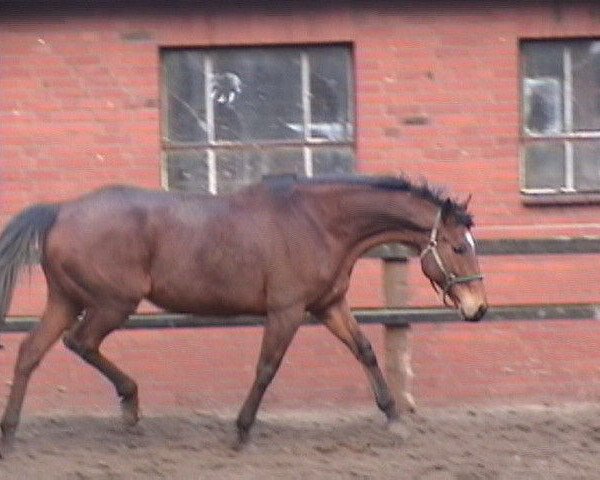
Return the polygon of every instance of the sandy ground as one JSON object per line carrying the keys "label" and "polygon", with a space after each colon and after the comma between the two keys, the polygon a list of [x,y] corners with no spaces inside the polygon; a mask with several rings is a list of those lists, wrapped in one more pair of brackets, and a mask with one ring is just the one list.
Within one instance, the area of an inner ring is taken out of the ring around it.
{"label": "sandy ground", "polygon": [[476,409],[423,409],[404,420],[410,435],[406,439],[386,429],[381,415],[375,411],[262,413],[255,429],[252,443],[243,452],[235,452],[230,447],[234,438],[233,415],[194,413],[183,415],[144,417],[138,426],[128,430],[121,426],[118,418],[63,416],[25,418],[19,431],[15,450],[0,463],[1,479],[204,479],[372,479],[468,480],[485,479],[517,480],[600,479],[600,405],[570,405],[566,406],[535,406]]}

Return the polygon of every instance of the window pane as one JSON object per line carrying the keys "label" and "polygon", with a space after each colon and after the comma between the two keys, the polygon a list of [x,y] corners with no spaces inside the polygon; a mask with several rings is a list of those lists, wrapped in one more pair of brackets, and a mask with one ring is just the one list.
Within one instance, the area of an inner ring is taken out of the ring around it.
{"label": "window pane", "polygon": [[531,135],[544,135],[557,134],[563,132],[563,68],[564,44],[560,42],[542,42],[534,41],[522,43],[523,67],[524,74],[523,83],[523,107],[524,129],[525,133]]}
{"label": "window pane", "polygon": [[600,190],[600,141],[582,141],[580,142],[573,142],[574,160],[574,184],[575,189],[583,191],[588,191],[592,190],[596,191]]}
{"label": "window pane", "polygon": [[556,143],[539,144],[529,145],[525,147],[525,189],[558,189],[564,187],[565,170],[564,167],[564,148],[562,144]]}
{"label": "window pane", "polygon": [[328,174],[345,174],[353,172],[355,164],[354,152],[352,148],[319,147],[312,149],[313,176]]}
{"label": "window pane", "polygon": [[217,152],[217,188],[219,194],[227,193],[237,190],[242,186],[259,181],[264,175],[289,173],[300,175],[305,175],[305,169],[302,147],[296,148],[271,148],[247,150],[221,150]]}
{"label": "window pane", "polygon": [[291,140],[303,138],[303,130],[296,127],[303,124],[301,70],[300,53],[298,49],[276,48],[267,49],[257,48],[215,51],[213,57],[213,76],[211,88],[215,113],[215,131],[217,140],[240,141],[271,140]]}
{"label": "window pane", "polygon": [[543,78],[529,79],[524,79],[524,109],[525,131],[531,135],[542,135],[557,134],[563,131],[562,118],[562,99],[561,86],[558,80],[551,78]]}
{"label": "window pane", "polygon": [[530,78],[548,77],[563,80],[563,59],[564,43],[551,41],[532,41],[522,43],[523,64],[524,76]]}
{"label": "window pane", "polygon": [[204,55],[198,51],[186,50],[165,50],[163,54],[163,69],[165,82],[166,124],[163,135],[170,143],[206,142],[207,138],[206,129],[205,94]]}
{"label": "window pane", "polygon": [[348,49],[343,47],[310,48],[308,52],[310,75],[310,107],[311,111],[310,128],[310,137],[315,138],[322,138],[332,141],[349,141],[353,135],[350,103],[352,98],[350,93],[353,88],[349,85],[350,73],[350,58]]}
{"label": "window pane", "polygon": [[572,60],[573,94],[573,121],[575,130],[600,130],[600,41],[592,42],[575,42],[571,50]]}
{"label": "window pane", "polygon": [[168,188],[170,190],[192,191],[209,193],[208,182],[208,173],[207,152],[204,150],[187,150],[168,153],[166,157],[166,168]]}

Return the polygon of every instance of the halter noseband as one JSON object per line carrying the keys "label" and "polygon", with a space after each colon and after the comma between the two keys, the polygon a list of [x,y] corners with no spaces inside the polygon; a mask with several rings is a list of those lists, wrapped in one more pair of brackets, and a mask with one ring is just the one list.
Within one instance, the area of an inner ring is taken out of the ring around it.
{"label": "halter noseband", "polygon": [[[483,275],[477,274],[462,276],[458,276],[452,272],[449,272],[445,266],[437,248],[438,243],[437,238],[442,216],[442,209],[439,209],[436,215],[430,236],[429,243],[421,252],[420,257],[422,259],[431,252],[438,267],[444,276],[444,284],[442,288],[442,299],[445,305],[448,305],[447,299],[450,290],[455,284],[468,283],[474,281],[483,279]],[[436,292],[439,292],[438,286],[430,279],[432,286]]]}

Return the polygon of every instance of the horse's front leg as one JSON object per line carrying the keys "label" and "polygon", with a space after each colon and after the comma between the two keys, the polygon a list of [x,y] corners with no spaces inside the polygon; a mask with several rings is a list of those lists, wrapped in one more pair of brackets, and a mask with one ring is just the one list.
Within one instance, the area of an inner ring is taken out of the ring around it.
{"label": "horse's front leg", "polygon": [[395,401],[380,369],[370,342],[361,330],[346,301],[343,300],[316,316],[324,322],[328,329],[346,345],[363,366],[374,394],[378,408],[385,414],[391,428],[403,434],[402,428],[399,424],[399,415]]}
{"label": "horse's front leg", "polygon": [[265,324],[260,354],[256,372],[256,378],[240,411],[236,422],[238,436],[235,448],[239,449],[247,442],[250,429],[254,422],[259,405],[266,390],[277,372],[285,353],[304,317],[304,307],[294,307],[268,313]]}

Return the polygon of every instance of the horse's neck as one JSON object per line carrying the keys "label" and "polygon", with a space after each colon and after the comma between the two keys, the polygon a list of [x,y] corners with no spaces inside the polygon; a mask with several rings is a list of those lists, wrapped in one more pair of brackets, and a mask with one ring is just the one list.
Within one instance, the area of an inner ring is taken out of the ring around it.
{"label": "horse's neck", "polygon": [[336,207],[331,215],[330,224],[345,237],[348,243],[359,248],[363,243],[366,248],[382,243],[398,242],[421,248],[427,240],[438,208],[429,201],[419,197],[407,191],[379,190],[371,189],[350,189],[341,193],[338,199]]}

